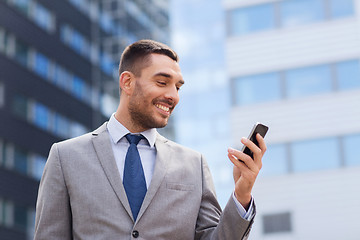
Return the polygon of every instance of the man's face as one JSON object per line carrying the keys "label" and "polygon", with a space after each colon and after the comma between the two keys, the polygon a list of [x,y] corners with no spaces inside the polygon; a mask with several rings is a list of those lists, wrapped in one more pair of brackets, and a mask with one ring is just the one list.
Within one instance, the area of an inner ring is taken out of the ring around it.
{"label": "man's face", "polygon": [[135,87],[133,92],[130,96],[128,108],[133,124],[142,131],[152,128],[160,128],[165,127],[172,112],[179,100],[179,96],[178,92],[180,88],[184,83],[178,63],[165,55],[157,54],[151,54],[150,59],[150,65],[141,70],[141,76],[135,78]]}

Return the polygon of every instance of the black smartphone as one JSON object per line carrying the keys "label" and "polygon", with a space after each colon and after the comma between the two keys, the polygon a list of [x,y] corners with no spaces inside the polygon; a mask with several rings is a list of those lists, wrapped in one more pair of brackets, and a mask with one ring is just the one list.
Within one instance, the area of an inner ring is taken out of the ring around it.
{"label": "black smartphone", "polygon": [[[250,140],[258,146],[259,146],[258,142],[256,138],[256,134],[258,133],[264,138],[268,130],[268,126],[265,125],[261,123],[257,122],[253,127],[249,135],[248,139]],[[252,158],[253,158],[253,153],[249,148],[244,145],[241,151],[248,155]]]}

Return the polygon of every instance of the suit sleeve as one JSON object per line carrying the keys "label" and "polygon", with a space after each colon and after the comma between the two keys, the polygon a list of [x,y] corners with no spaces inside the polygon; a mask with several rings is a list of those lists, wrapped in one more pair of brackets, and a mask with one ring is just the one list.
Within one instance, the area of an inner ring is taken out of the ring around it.
{"label": "suit sleeve", "polygon": [[[223,212],[222,212],[217,200],[215,190],[209,168],[204,158],[202,158],[202,183],[203,181],[202,199],[196,226],[195,239],[204,240],[215,240],[238,239],[247,239],[249,233],[253,222],[253,218],[248,221],[242,218],[238,212],[237,207],[231,196],[228,202]],[[254,209],[254,216],[255,214],[255,207]]]}
{"label": "suit sleeve", "polygon": [[35,229],[34,240],[46,240],[50,239],[57,240],[68,240],[72,239],[72,221],[69,197],[63,173],[57,144],[54,144],[51,149],[49,155],[39,187],[38,197],[36,207]]}

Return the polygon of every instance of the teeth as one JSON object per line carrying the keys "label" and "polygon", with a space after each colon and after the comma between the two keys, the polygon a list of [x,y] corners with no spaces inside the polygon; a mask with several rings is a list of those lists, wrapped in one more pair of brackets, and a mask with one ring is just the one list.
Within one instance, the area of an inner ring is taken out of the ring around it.
{"label": "teeth", "polygon": [[170,108],[162,105],[156,104],[155,106],[164,111],[169,112],[170,109],[168,109]]}

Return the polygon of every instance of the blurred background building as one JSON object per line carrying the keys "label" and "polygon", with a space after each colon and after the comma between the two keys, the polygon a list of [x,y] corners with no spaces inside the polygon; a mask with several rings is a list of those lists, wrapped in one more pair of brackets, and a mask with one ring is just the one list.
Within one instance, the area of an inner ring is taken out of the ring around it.
{"label": "blurred background building", "polygon": [[[56,1],[34,0],[0,0],[0,183],[0,239],[18,240],[32,239],[35,213],[35,204],[38,186],[50,147],[53,143],[67,138],[74,137],[96,128],[116,110],[118,99],[117,67],[121,53],[125,46],[139,39],[150,38],[168,43],[169,39],[169,29],[168,4],[167,0],[156,1],[96,0],[72,0]],[[171,127],[164,130],[165,134],[172,136]]]}
{"label": "blurred background building", "polygon": [[360,182],[360,35],[360,0],[257,0],[224,0],[227,30],[226,45],[226,59],[231,87],[232,104],[231,111],[231,137],[234,144],[239,143],[239,139],[250,130],[254,122],[260,121],[270,126],[267,138],[268,147],[261,176],[257,181],[254,193],[258,208],[258,214],[250,239],[359,239],[360,231],[357,220],[360,213],[360,194],[358,189]]}

